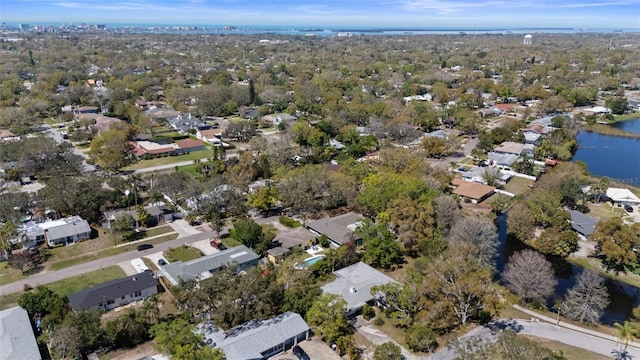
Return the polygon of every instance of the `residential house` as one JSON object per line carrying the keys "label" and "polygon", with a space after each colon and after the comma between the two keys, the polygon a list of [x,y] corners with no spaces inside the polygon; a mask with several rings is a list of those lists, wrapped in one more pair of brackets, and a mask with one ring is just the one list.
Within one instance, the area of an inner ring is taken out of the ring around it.
{"label": "residential house", "polygon": [[527,129],[523,129],[522,132],[524,136],[525,140],[525,144],[531,144],[537,146],[541,144],[542,135],[539,133],[533,130]]}
{"label": "residential house", "polygon": [[36,244],[45,243],[50,247],[75,243],[84,240],[90,239],[91,233],[91,229],[89,223],[85,220],[78,216],[71,217],[55,220],[51,220],[39,223],[32,221],[22,224],[19,231],[23,237],[22,241],[26,248]]}
{"label": "residential house", "polygon": [[154,107],[149,107],[149,109],[145,111],[146,115],[155,120],[164,120],[168,122],[168,120],[176,117],[180,115],[180,113],[171,108],[161,107],[158,106]]}
{"label": "residential house", "polygon": [[95,310],[108,311],[118,307],[123,306],[136,301],[143,300],[157,293],[158,287],[158,283],[150,271],[145,271],[125,278],[117,279],[102,283],[91,287],[68,295],[69,302],[73,310]]}
{"label": "residential house", "polygon": [[297,248],[301,248],[309,244],[316,239],[316,234],[304,227],[299,227],[297,228],[278,233],[272,242],[272,246],[267,252],[267,257],[271,262],[276,263],[284,257],[290,250]]}
{"label": "residential house", "polygon": [[83,113],[76,116],[76,119],[80,120],[81,119],[91,119],[96,122],[91,126],[99,131],[98,132],[104,131],[109,129],[112,125],[117,124],[126,124],[123,120],[117,118],[105,116],[100,114],[94,113]]}
{"label": "residential house", "polygon": [[404,103],[407,104],[411,102],[412,101],[432,101],[433,97],[433,96],[427,93],[427,94],[420,95],[416,95],[404,97],[403,98]]}
{"label": "residential house", "polygon": [[510,142],[504,142],[502,143],[493,150],[493,152],[500,154],[513,154],[517,156],[520,156],[525,148],[525,144],[518,143],[508,141]]}
{"label": "residential house", "polygon": [[0,311],[0,360],[40,360],[42,359],[33,329],[31,321],[26,310],[18,306]]}
{"label": "residential house", "polygon": [[172,117],[166,119],[169,126],[175,130],[185,134],[190,132],[192,130],[197,130],[198,127],[205,125],[205,123],[200,119],[191,115],[191,113],[180,113],[176,116]]}
{"label": "residential house", "polygon": [[628,100],[628,106],[629,110],[634,111],[640,111],[640,100]]}
{"label": "residential house", "polygon": [[0,142],[4,142],[15,141],[20,140],[20,136],[18,136],[13,133],[9,130],[7,129],[0,129]]}
{"label": "residential house", "polygon": [[571,218],[571,225],[572,229],[585,237],[589,237],[593,234],[595,230],[596,220],[586,215],[581,212],[574,210],[569,210]]}
{"label": "residential house", "polygon": [[326,284],[321,287],[324,293],[336,294],[340,296],[346,301],[347,305],[346,315],[351,316],[359,313],[364,305],[372,303],[377,298],[370,293],[373,286],[397,282],[381,272],[362,262],[359,262],[352,265],[333,272],[336,278],[333,282]]}
{"label": "residential house", "polygon": [[281,123],[286,122],[293,122],[297,121],[298,117],[284,113],[277,113],[279,114],[274,114],[266,115],[262,117],[262,121],[265,125],[272,126],[277,126]]}
{"label": "residential house", "polygon": [[337,216],[308,222],[306,226],[310,231],[318,235],[326,235],[333,248],[337,248],[348,242],[355,242],[356,245],[361,245],[361,240],[356,236],[354,232],[364,218],[362,215],[350,212]]}
{"label": "residential house", "polygon": [[219,146],[223,145],[222,136],[225,130],[224,128],[211,128],[209,129],[198,129],[196,133],[196,137],[204,142],[215,146]]}
{"label": "residential house", "polygon": [[472,203],[476,204],[481,202],[485,200],[492,195],[495,191],[495,187],[474,182],[471,182],[460,179],[453,179],[451,183],[454,187],[452,193],[461,196],[463,199],[468,200]]}
{"label": "residential house", "polygon": [[81,106],[83,107],[78,107],[73,109],[73,113],[77,116],[83,114],[88,114],[92,113],[97,114],[99,109],[97,108],[99,107],[91,106]]}
{"label": "residential house", "polygon": [[492,152],[488,152],[487,157],[490,166],[496,166],[502,169],[509,170],[512,165],[518,158],[518,156],[513,154],[508,154]]}
{"label": "residential house", "polygon": [[168,207],[164,205],[153,205],[151,206],[145,207],[145,210],[149,216],[148,223],[153,224],[157,224],[163,221],[172,221],[174,218],[174,211]]}
{"label": "residential house", "polygon": [[259,256],[243,244],[214,254],[197,258],[186,262],[179,261],[164,265],[157,275],[163,276],[171,285],[177,285],[182,281],[194,279],[201,280],[211,277],[211,273],[215,272],[225,267],[236,266],[238,272],[247,268],[258,265],[259,260]]}
{"label": "residential house", "polygon": [[621,205],[627,204],[632,205],[640,204],[640,199],[632,192],[628,189],[624,188],[615,188],[609,187],[606,192],[607,197],[614,203]]}
{"label": "residential house", "polygon": [[465,172],[461,172],[462,179],[466,181],[476,182],[483,184],[487,184],[487,178],[489,177],[494,178],[497,184],[504,185],[511,179],[512,175],[505,172],[500,171],[500,169],[496,167],[480,167],[474,166],[469,170]]}
{"label": "residential house", "polygon": [[528,125],[527,125],[525,129],[529,131],[535,132],[543,137],[549,135],[555,128],[538,123],[533,123]]}
{"label": "residential house", "polygon": [[302,341],[307,340],[310,335],[310,328],[298,313],[287,312],[270,319],[264,320],[255,319],[227,331],[222,330],[210,322],[198,324],[197,331],[204,335],[205,343],[211,347],[221,349],[224,353],[227,360],[251,360],[266,359],[290,349]]}
{"label": "residential house", "polygon": [[176,141],[175,143],[163,144],[156,142],[144,140],[131,142],[132,147],[131,151],[139,160],[178,155],[187,154],[193,151],[203,150],[207,148],[201,140],[187,139]]}

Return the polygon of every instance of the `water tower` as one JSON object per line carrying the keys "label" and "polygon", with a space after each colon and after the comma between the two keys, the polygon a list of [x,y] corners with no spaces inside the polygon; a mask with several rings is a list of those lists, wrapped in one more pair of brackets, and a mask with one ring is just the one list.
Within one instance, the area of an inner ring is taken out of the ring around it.
{"label": "water tower", "polygon": [[531,45],[532,43],[532,35],[530,34],[526,34],[524,38],[524,45]]}

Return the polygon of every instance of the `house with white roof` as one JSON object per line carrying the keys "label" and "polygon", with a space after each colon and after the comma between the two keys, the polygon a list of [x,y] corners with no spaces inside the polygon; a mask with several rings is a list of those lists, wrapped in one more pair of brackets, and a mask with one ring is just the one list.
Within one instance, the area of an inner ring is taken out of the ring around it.
{"label": "house with white roof", "polygon": [[20,229],[20,233],[23,234],[22,238],[22,242],[25,247],[35,246],[36,244],[45,243],[51,247],[76,243],[80,241],[90,239],[91,233],[91,229],[89,223],[85,220],[78,216],[74,216],[66,218],[36,223],[32,221],[23,224]]}
{"label": "house with white roof", "polygon": [[42,359],[31,323],[29,316],[26,310],[18,306],[0,311],[0,360],[40,360]]}
{"label": "house with white roof", "polygon": [[612,202],[620,204],[626,204],[633,205],[640,204],[640,199],[632,192],[628,189],[624,188],[615,188],[611,187],[607,189],[606,194],[607,196]]}
{"label": "house with white roof", "polygon": [[210,322],[198,324],[197,331],[204,335],[205,342],[209,347],[222,349],[227,360],[251,360],[266,359],[290,349],[302,341],[307,340],[310,334],[310,328],[298,313],[287,312],[273,318],[265,320],[254,319],[227,331],[222,330]]}
{"label": "house with white roof", "polygon": [[244,245],[240,245],[214,254],[197,258],[186,262],[178,261],[165,265],[158,271],[157,275],[162,276],[173,286],[178,285],[181,280],[185,281],[193,279],[200,280],[211,277],[212,273],[229,266],[237,266],[237,271],[241,271],[247,268],[258,265],[259,257],[256,253]]}
{"label": "house with white roof", "polygon": [[351,316],[356,314],[362,309],[363,305],[374,301],[375,297],[371,293],[371,287],[378,285],[382,285],[395,282],[392,278],[362,262],[360,262],[333,272],[336,278],[333,282],[324,285],[320,288],[326,293],[335,294],[341,296],[347,303],[347,316]]}

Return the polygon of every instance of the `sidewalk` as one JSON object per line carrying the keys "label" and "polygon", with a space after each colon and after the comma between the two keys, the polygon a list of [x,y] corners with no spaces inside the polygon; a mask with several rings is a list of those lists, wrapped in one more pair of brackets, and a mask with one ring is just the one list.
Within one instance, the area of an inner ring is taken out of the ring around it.
{"label": "sidewalk", "polygon": [[150,237],[146,237],[142,239],[124,243],[113,246],[116,248],[120,247],[129,246],[133,244],[142,243],[146,242],[153,239],[164,237],[168,235],[176,234],[177,232],[175,231],[171,231],[173,232],[169,232],[154,236]]}
{"label": "sidewalk", "polygon": [[[618,342],[618,337],[608,334],[603,333],[560,321],[559,322],[555,319],[538,313],[534,311],[530,310],[516,304],[512,304],[514,308],[530,315],[541,320],[548,322],[557,326],[562,327],[586,334],[615,342]],[[629,347],[640,349],[640,343],[630,341],[628,344]]]}

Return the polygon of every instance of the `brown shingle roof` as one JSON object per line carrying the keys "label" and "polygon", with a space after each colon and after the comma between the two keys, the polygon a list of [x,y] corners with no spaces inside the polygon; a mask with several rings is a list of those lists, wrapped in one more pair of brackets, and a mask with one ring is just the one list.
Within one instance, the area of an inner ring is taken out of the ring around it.
{"label": "brown shingle roof", "polygon": [[458,186],[452,191],[455,194],[465,197],[477,200],[481,199],[488,194],[494,192],[495,187],[474,182],[464,181],[465,180],[454,179],[451,183]]}
{"label": "brown shingle roof", "polygon": [[191,139],[185,139],[183,140],[177,141],[176,144],[180,149],[184,149],[195,148],[204,146],[204,145],[203,141],[199,140]]}

